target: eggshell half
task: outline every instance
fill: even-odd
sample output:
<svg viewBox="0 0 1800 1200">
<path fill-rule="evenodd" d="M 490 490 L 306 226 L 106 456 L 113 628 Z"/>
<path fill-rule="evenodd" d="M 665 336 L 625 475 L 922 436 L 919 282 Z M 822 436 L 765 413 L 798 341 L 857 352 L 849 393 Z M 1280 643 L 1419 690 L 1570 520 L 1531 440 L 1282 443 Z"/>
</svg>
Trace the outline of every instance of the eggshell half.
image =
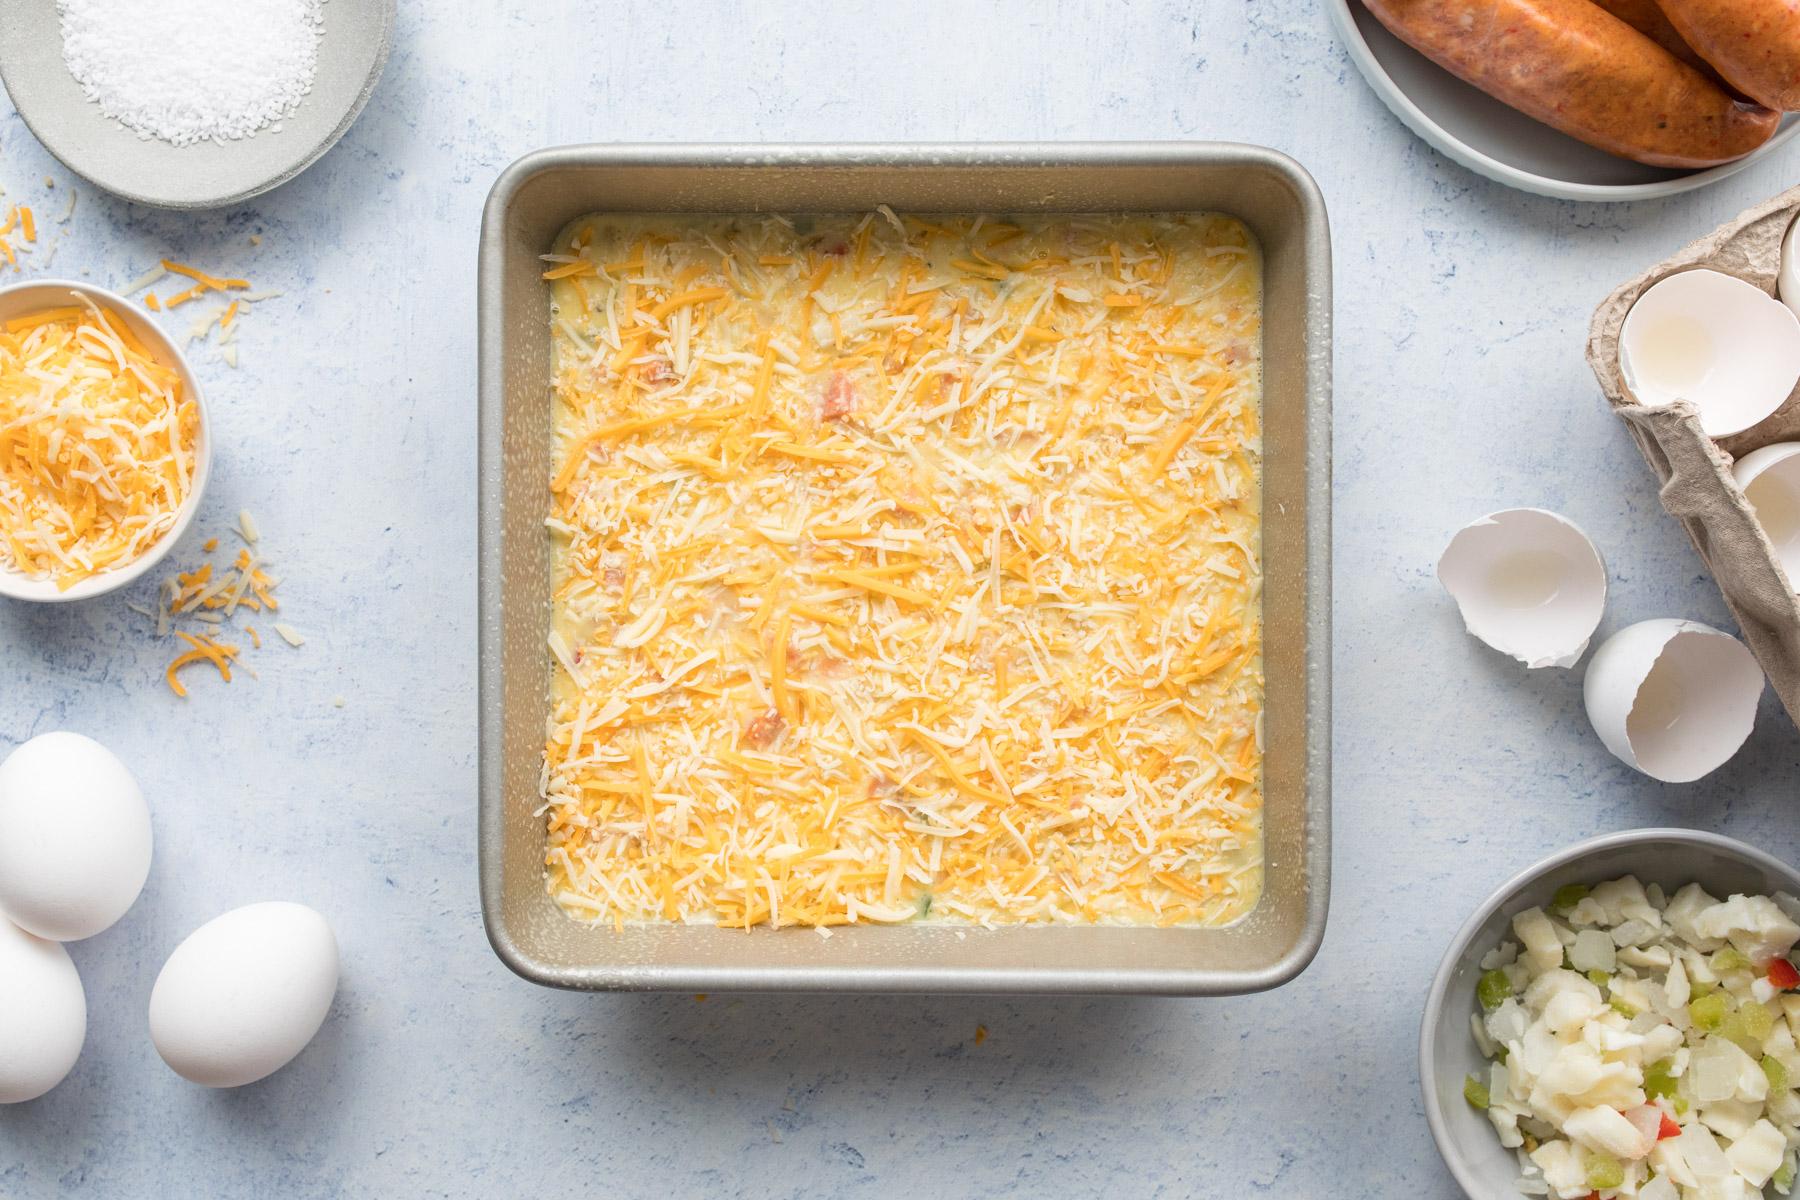
<svg viewBox="0 0 1800 1200">
<path fill-rule="evenodd" d="M 1626 390 L 1642 405 L 1658 408 L 1686 398 L 1696 406 L 1703 431 L 1713 438 L 1740 432 L 1757 424 L 1778 409 L 1800 381 L 1800 320 L 1789 308 L 1747 281 L 1715 271 L 1697 268 L 1666 277 L 1645 291 L 1631 307 L 1620 330 L 1619 363 Z"/>
<path fill-rule="evenodd" d="M 1800 251 L 1797 247 L 1797 233 L 1800 229 L 1800 220 L 1796 220 L 1789 228 L 1783 239 L 1778 280 L 1778 292 L 1781 299 L 1790 309 L 1800 316 Z"/>
<path fill-rule="evenodd" d="M 308 906 L 286 902 L 263 902 L 232 910 L 203 925 L 179 945 L 165 963 L 154 986 L 149 1007 L 149 1025 L 154 1045 L 167 1064 L 186 1079 L 210 1087 L 236 1087 L 259 1080 L 288 1064 L 310 1042 L 326 1018 L 338 983 L 339 960 L 336 942 L 326 919 Z"/>
<path fill-rule="evenodd" d="M 1771 444 L 1744 456 L 1733 464 L 1733 476 L 1755 511 L 1758 522 L 1774 548 L 1777 559 L 1788 578 L 1791 589 L 1800 578 L 1800 442 Z"/>
<path fill-rule="evenodd" d="M 105 930 L 126 913 L 142 890 L 152 861 L 152 836 L 149 812 L 137 783 L 123 763 L 100 743 L 73 732 L 51 732 L 34 737 L 17 747 L 0 765 L 0 911 L 30 933 L 56 941 L 81 940 Z"/>
<path fill-rule="evenodd" d="M 1662 618 L 1628 626 L 1608 638 L 1593 655 L 1584 680 L 1584 698 L 1590 721 L 1609 750 L 1628 765 L 1666 783 L 1698 780 L 1731 759 L 1751 733 L 1765 679 L 1751 652 L 1736 638 L 1698 622 Z"/>
<path fill-rule="evenodd" d="M 51 1090 L 67 1076 L 78 1058 L 86 1037 L 86 1005 L 83 985 L 67 951 L 60 944 L 35 936 L 0 918 L 0 1104 L 29 1102 Z"/>
<path fill-rule="evenodd" d="M 1493 512 L 1461 529 L 1448 545 L 1438 563 L 1438 578 L 1457 603 L 1469 633 L 1491 647 L 1516 658 L 1530 668 L 1572 666 L 1581 657 L 1603 613 L 1607 586 L 1604 562 L 1593 543 L 1578 526 L 1558 514 L 1541 509 L 1527 508 Z"/>
</svg>

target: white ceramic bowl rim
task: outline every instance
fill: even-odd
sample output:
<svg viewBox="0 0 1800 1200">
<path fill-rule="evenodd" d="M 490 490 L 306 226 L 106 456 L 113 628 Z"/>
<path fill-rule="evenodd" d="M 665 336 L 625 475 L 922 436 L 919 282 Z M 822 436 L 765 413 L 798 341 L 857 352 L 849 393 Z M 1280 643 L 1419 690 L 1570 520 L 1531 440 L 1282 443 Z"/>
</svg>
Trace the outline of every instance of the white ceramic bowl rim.
<svg viewBox="0 0 1800 1200">
<path fill-rule="evenodd" d="M 1449 1151 L 1453 1143 L 1435 1086 L 1436 1056 L 1432 1044 L 1448 995 L 1451 978 L 1469 945 L 1494 913 L 1512 902 L 1541 877 L 1579 859 L 1616 848 L 1666 841 L 1706 847 L 1744 860 L 1772 875 L 1795 878 L 1795 869 L 1766 852 L 1738 840 L 1710 832 L 1674 827 L 1650 827 L 1606 834 L 1585 839 L 1556 852 L 1515 873 L 1498 886 L 1454 934 L 1431 981 L 1421 1019 L 1419 1034 L 1419 1078 L 1425 1115 L 1440 1157 L 1463 1190 L 1471 1197 L 1490 1193 L 1494 1180 L 1470 1176 L 1460 1156 Z"/>
<path fill-rule="evenodd" d="M 1496 181 L 1537 195 L 1588 202 L 1619 202 L 1667 197 L 1706 186 L 1745 169 L 1800 133 L 1800 120 L 1788 119 L 1767 142 L 1739 159 L 1664 180 L 1626 184 L 1596 184 L 1571 181 L 1527 171 L 1481 152 L 1448 131 L 1424 111 L 1392 78 L 1356 27 L 1350 6 L 1360 0 L 1328 0 L 1327 9 L 1341 43 L 1377 97 L 1415 134 L 1457 164 Z"/>
<path fill-rule="evenodd" d="M 24 280 L 0 287 L 0 308 L 10 296 L 29 290 L 82 292 L 100 305 L 117 309 L 134 319 L 134 328 L 149 331 L 151 348 L 177 371 L 194 398 L 198 416 L 197 445 L 189 492 L 172 526 L 139 557 L 126 564 L 97 573 L 62 591 L 53 582 L 33 579 L 0 564 L 0 597 L 27 602 L 60 603 L 95 598 L 129 585 L 155 567 L 188 529 L 197 511 L 210 476 L 212 459 L 212 440 L 209 413 L 204 393 L 185 353 L 142 306 L 106 288 L 83 281 L 53 278 Z"/>
</svg>

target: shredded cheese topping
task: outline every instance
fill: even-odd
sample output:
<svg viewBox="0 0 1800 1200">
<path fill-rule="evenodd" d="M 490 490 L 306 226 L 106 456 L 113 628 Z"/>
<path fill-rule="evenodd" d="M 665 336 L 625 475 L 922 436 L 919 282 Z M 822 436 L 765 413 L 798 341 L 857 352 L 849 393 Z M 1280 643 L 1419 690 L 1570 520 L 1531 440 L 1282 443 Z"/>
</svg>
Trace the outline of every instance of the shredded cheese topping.
<svg viewBox="0 0 1800 1200">
<path fill-rule="evenodd" d="M 153 357 L 119 316 L 78 296 L 80 302 L 9 320 L 0 330 L 0 562 L 35 579 L 52 580 L 63 590 L 101 571 L 133 562 L 172 527 L 191 488 L 199 411 L 174 370 Z"/>
<path fill-rule="evenodd" d="M 902 218 L 885 209 L 860 219 L 700 218 L 686 224 L 602 215 L 575 222 L 546 257 L 556 346 L 557 454 L 548 527 L 554 543 L 553 695 L 543 775 L 549 891 L 580 919 L 822 926 L 864 921 L 1227 923 L 1252 909 L 1261 890 L 1261 702 L 1259 518 L 1260 256 L 1247 228 L 1226 217 L 1198 215 L 1034 219 Z"/>
<path fill-rule="evenodd" d="M 176 697 L 186 698 L 189 692 L 177 676 L 187 666 L 205 663 L 215 666 L 224 684 L 232 681 L 232 664 L 240 658 L 241 647 L 218 640 L 218 635 L 246 613 L 275 614 L 281 607 L 274 593 L 280 581 L 262 556 L 257 526 L 247 511 L 240 512 L 237 531 L 244 544 L 226 566 L 218 572 L 210 561 L 166 577 L 158 588 L 158 603 L 154 609 L 131 604 L 131 608 L 154 623 L 158 637 L 175 636 L 188 646 L 166 667 L 165 680 Z M 288 645 L 298 649 L 306 639 L 291 626 L 277 621 L 272 626 Z M 247 621 L 240 626 L 254 649 L 262 648 L 262 637 Z M 200 549 L 209 556 L 220 548 L 219 537 L 207 538 Z M 188 622 L 197 627 L 193 633 L 176 627 L 179 622 Z"/>
</svg>

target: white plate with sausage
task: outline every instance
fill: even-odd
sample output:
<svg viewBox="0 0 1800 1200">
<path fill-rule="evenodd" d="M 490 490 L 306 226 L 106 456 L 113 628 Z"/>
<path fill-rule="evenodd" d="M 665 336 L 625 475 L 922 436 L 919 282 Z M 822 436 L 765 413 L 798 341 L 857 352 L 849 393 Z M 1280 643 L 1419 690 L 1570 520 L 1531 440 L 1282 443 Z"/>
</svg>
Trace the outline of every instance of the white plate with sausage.
<svg viewBox="0 0 1800 1200">
<path fill-rule="evenodd" d="M 1327 8 L 1348 53 L 1376 93 L 1403 124 L 1447 157 L 1488 178 L 1539 195 L 1587 201 L 1626 201 L 1670 196 L 1718 181 L 1775 152 L 1800 132 L 1800 114 L 1788 114 L 1772 136 L 1741 158 L 1702 168 L 1651 166 L 1600 150 L 1535 120 L 1445 70 L 1394 35 L 1358 0 L 1328 0 Z"/>
</svg>

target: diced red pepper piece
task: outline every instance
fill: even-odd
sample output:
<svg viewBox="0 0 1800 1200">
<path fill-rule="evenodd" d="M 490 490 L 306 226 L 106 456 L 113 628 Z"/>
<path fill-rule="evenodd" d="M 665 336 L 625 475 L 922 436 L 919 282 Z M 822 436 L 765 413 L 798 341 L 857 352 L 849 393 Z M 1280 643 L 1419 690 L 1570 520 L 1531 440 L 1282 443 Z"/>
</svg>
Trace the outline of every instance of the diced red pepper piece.
<svg viewBox="0 0 1800 1200">
<path fill-rule="evenodd" d="M 1788 959 L 1776 958 L 1769 964 L 1767 978 L 1772 985 L 1781 990 L 1791 990 L 1800 987 L 1800 972 Z"/>
<path fill-rule="evenodd" d="M 1657 1136 L 1657 1141 L 1680 1137 L 1683 1129 L 1665 1112 L 1662 1116 Z"/>
<path fill-rule="evenodd" d="M 774 742 L 785 726 L 785 720 L 781 713 L 772 708 L 750 720 L 743 733 L 745 743 L 758 749 L 764 749 Z"/>
<path fill-rule="evenodd" d="M 845 373 L 839 371 L 833 373 L 827 383 L 821 408 L 821 418 L 826 421 L 841 419 L 855 410 L 857 397 L 853 385 Z"/>
</svg>

